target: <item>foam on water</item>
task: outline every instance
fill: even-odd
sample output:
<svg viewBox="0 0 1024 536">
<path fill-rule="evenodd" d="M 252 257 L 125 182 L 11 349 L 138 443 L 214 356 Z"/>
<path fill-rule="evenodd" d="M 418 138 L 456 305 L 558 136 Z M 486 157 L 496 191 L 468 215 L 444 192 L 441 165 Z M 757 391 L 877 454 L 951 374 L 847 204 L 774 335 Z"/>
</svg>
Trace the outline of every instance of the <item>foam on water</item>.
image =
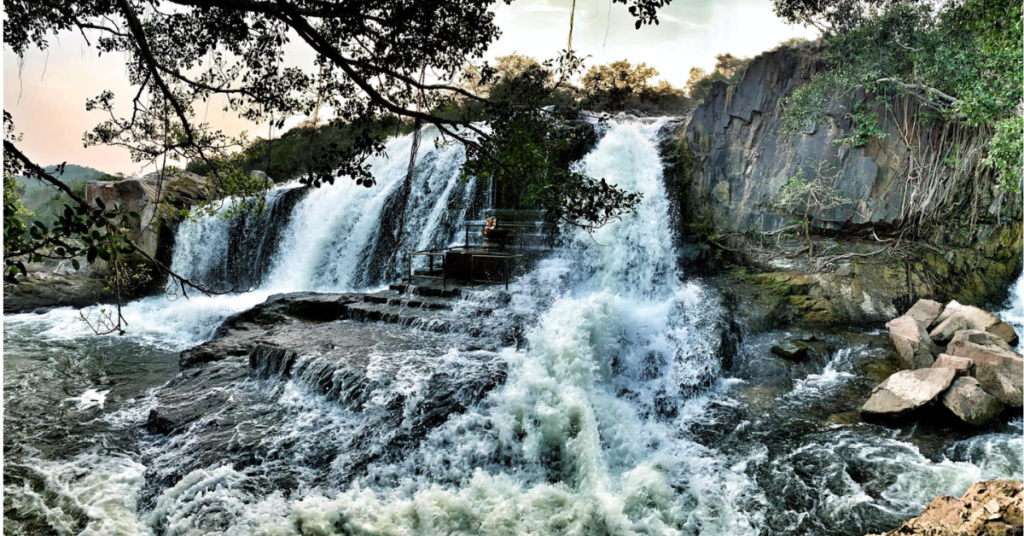
<svg viewBox="0 0 1024 536">
<path fill-rule="evenodd" d="M 480 401 L 433 429 L 398 459 L 381 457 L 350 485 L 348 442 L 368 420 L 401 403 L 401 411 L 415 412 L 428 395 L 430 375 L 442 370 L 454 378 L 481 354 L 454 349 L 428 355 L 367 352 L 366 379 L 382 386 L 348 408 L 343 388 L 330 398 L 317 390 L 324 378 L 341 381 L 342 369 L 311 354 L 297 357 L 291 378 L 245 378 L 229 388 L 239 406 L 202 416 L 188 431 L 146 445 L 142 464 L 122 455 L 90 453 L 65 462 L 26 459 L 24 490 L 5 483 L 19 514 L 36 514 L 60 534 L 190 535 L 211 532 L 231 535 L 426 534 L 637 534 L 722 535 L 815 533 L 810 517 L 828 520 L 830 526 L 862 526 L 871 515 L 913 515 L 938 494 L 960 492 L 977 479 L 1021 475 L 1024 439 L 1006 434 L 988 434 L 955 444 L 936 460 L 897 437 L 865 434 L 856 428 L 824 432 L 786 453 L 755 445 L 741 456 L 717 450 L 692 430 L 715 424 L 711 406 L 735 403 L 723 395 L 718 352 L 725 323 L 718 296 L 694 282 L 682 282 L 673 245 L 673 231 L 655 139 L 665 121 L 621 120 L 610 123 L 596 147 L 577 166 L 581 172 L 645 195 L 637 212 L 589 234 L 567 230 L 569 248 L 539 265 L 513 285 L 512 310 L 537 315 L 524 348 L 505 348 L 497 356 L 507 367 L 507 380 Z M 224 318 L 284 291 L 361 289 L 397 274 L 390 250 L 445 246 L 453 240 L 476 191 L 458 178 L 465 152 L 457 145 L 430 149 L 437 132 L 428 130 L 418 159 L 405 229 L 423 229 L 394 244 L 381 222 L 396 215 L 395 196 L 406 174 L 411 137 L 396 138 L 387 144 L 388 155 L 371 162 L 377 186 L 367 189 L 344 177 L 299 199 L 255 293 L 187 299 L 147 298 L 124 306 L 130 338 L 180 349 L 209 339 Z M 238 232 L 211 218 L 183 225 L 173 267 L 193 275 L 230 273 L 223 263 Z M 259 458 L 247 464 L 188 463 L 201 448 L 199 430 L 239 417 L 248 409 L 252 418 L 233 425 L 230 445 Z M 857 348 L 837 351 L 822 370 L 800 381 L 784 403 L 805 404 L 851 379 L 849 357 Z M 74 310 L 60 309 L 41 315 L 8 315 L 7 322 L 36 323 L 45 337 L 68 339 L 92 335 Z M 795 508 L 785 527 L 771 526 L 775 493 L 824 497 L 809 512 Z M 137 424 L 154 401 L 146 397 L 105 418 L 107 422 Z M 139 512 L 139 496 L 149 477 L 170 483 L 152 494 L 144 512 Z M 266 484 L 277 480 L 293 482 L 286 493 Z M 99 401 L 99 392 L 85 392 L 75 401 Z M 773 478 L 785 483 L 782 491 L 765 487 Z M 756 425 L 748 421 L 736 424 L 737 434 Z"/>
<path fill-rule="evenodd" d="M 144 466 L 126 456 L 107 453 L 82 455 L 63 462 L 32 460 L 30 464 L 24 464 L 24 469 L 31 474 L 31 478 L 41 483 L 39 493 L 27 479 L 18 493 L 12 493 L 12 483 L 5 481 L 6 497 L 22 515 L 30 514 L 46 520 L 50 528 L 60 535 L 96 536 L 147 535 L 152 533 L 137 513 L 137 503 L 144 480 Z"/>
</svg>

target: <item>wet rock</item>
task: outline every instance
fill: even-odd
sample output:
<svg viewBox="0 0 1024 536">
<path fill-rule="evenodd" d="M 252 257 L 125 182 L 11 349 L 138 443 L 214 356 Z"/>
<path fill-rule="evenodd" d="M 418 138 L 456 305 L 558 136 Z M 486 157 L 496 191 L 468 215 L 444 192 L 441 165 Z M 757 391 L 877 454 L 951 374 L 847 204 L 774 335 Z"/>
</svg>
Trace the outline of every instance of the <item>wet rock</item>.
<svg viewBox="0 0 1024 536">
<path fill-rule="evenodd" d="M 912 370 L 931 366 L 938 351 L 925 329 L 915 318 L 905 315 L 890 321 L 886 324 L 891 339 L 897 350 L 902 366 L 906 369 Z"/>
<path fill-rule="evenodd" d="M 973 361 L 967 358 L 954 356 L 943 353 L 938 356 L 932 366 L 933 367 L 947 367 L 952 368 L 957 371 L 958 375 L 963 376 L 973 375 L 974 371 L 974 365 Z"/>
<path fill-rule="evenodd" d="M 986 331 L 997 335 L 1012 346 L 1017 343 L 1018 337 L 1014 329 L 1003 321 L 997 316 L 974 306 L 955 306 L 951 303 L 947 308 L 953 307 L 952 313 L 934 327 L 929 335 L 936 342 L 945 343 L 953 339 L 957 331 L 968 329 Z"/>
<path fill-rule="evenodd" d="M 37 311 L 41 312 L 50 308 L 71 306 L 77 308 L 82 308 L 106 302 L 114 302 L 115 296 L 107 289 L 108 285 L 106 278 L 90 276 L 82 273 L 65 275 L 35 274 L 21 280 L 18 285 L 4 285 L 4 314 Z"/>
<path fill-rule="evenodd" d="M 948 496 L 939 496 L 925 510 L 921 516 L 905 522 L 901 527 L 880 536 L 1018 536 L 1023 533 L 1024 519 L 1024 486 L 1021 482 L 1005 480 L 977 482 L 959 499 Z"/>
<path fill-rule="evenodd" d="M 942 304 L 936 301 L 927 299 L 920 299 L 902 316 L 909 316 L 919 323 L 925 329 L 929 328 L 934 321 L 939 317 L 943 310 Z"/>
<path fill-rule="evenodd" d="M 874 389 L 861 411 L 866 416 L 899 417 L 932 403 L 951 385 L 957 374 L 953 368 L 923 368 L 910 371 L 902 371 L 895 373 Z"/>
<path fill-rule="evenodd" d="M 986 392 L 992 395 L 1005 405 L 1018 408 L 1024 406 L 1024 357 L 1014 352 L 1002 338 L 990 333 L 976 330 L 965 330 L 957 333 L 949 345 L 947 351 L 951 355 L 970 359 L 974 364 L 974 376 Z"/>
<path fill-rule="evenodd" d="M 833 414 L 828 417 L 827 422 L 831 425 L 835 425 L 846 426 L 858 424 L 861 422 L 861 414 L 857 411 L 848 411 L 845 412 Z"/>
<path fill-rule="evenodd" d="M 802 341 L 796 340 L 785 341 L 773 346 L 771 350 L 772 353 L 786 359 L 798 361 L 806 359 L 810 351 L 810 347 Z"/>
<path fill-rule="evenodd" d="M 145 427 L 149 432 L 168 435 L 182 430 L 192 423 L 217 410 L 221 410 L 231 397 L 227 391 L 212 391 L 196 397 L 191 393 L 187 396 L 169 396 L 162 398 L 159 406 L 150 410 Z M 235 379 L 242 377 L 239 373 Z"/>
<path fill-rule="evenodd" d="M 975 378 L 969 377 L 961 377 L 956 379 L 947 391 L 942 396 L 943 405 L 965 422 L 975 426 L 982 426 L 989 423 L 1003 411 L 1003 405 L 999 400 L 985 392 Z"/>
</svg>

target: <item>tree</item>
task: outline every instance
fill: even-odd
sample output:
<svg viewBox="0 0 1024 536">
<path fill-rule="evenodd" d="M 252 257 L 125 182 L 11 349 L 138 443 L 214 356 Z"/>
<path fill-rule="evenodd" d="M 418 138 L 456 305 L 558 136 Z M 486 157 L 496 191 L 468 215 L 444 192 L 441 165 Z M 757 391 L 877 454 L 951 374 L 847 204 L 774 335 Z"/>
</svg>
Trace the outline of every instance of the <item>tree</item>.
<svg viewBox="0 0 1024 536">
<path fill-rule="evenodd" d="M 374 185 L 367 158 L 383 152 L 383 138 L 370 127 L 389 117 L 437 126 L 446 138 L 467 145 L 468 167 L 485 160 L 499 166 L 509 158 L 494 151 L 516 151 L 514 146 L 487 143 L 493 135 L 483 126 L 433 113 L 459 97 L 487 104 L 487 99 L 459 87 L 455 81 L 469 61 L 480 58 L 499 34 L 492 9 L 497 0 L 336 0 L 84 0 L 75 2 L 27 0 L 5 0 L 5 44 L 19 56 L 31 47 L 45 49 L 60 31 L 78 30 L 98 52 L 124 54 L 128 81 L 136 88 L 127 117 L 116 113 L 114 93 L 106 91 L 87 102 L 87 109 L 104 112 L 109 117 L 86 135 L 86 143 L 127 147 L 136 161 L 156 162 L 163 159 L 203 163 L 217 195 L 252 194 L 251 186 L 229 167 L 231 153 L 246 142 L 232 138 L 200 121 L 195 106 L 218 94 L 227 97 L 225 109 L 249 120 L 283 126 L 284 118 L 296 114 L 311 115 L 316 106 L 329 106 L 338 114 L 334 122 L 350 126 L 354 135 L 332 161 L 309 162 L 305 181 L 316 188 L 344 175 L 369 188 Z M 117 210 L 98 209 L 60 185 L 58 178 L 42 169 L 17 148 L 17 139 L 8 135 L 4 141 L 5 160 L 23 168 L 28 177 L 53 185 L 68 196 L 73 218 L 58 227 L 65 254 L 79 251 L 73 241 L 80 240 L 92 257 L 112 256 L 122 248 L 140 251 L 131 240 L 116 233 Z M 503 179 L 542 184 L 554 194 L 542 199 L 557 211 L 561 185 L 551 182 L 545 169 L 529 168 L 528 173 L 497 173 Z M 658 22 L 657 10 L 671 0 L 612 0 L 628 6 L 637 27 Z M 613 187 L 593 191 L 605 195 L 582 200 L 601 210 L 583 210 L 584 215 L 606 210 L 619 215 L 631 207 L 614 204 L 626 195 Z M 315 65 L 306 70 L 285 65 L 284 45 L 295 42 L 315 53 Z M 17 250 L 5 251 L 6 275 L 10 281 L 21 271 Z M 27 254 L 47 245 L 50 235 L 23 234 Z M 563 73 L 580 67 L 570 50 L 560 55 Z M 178 284 L 209 291 L 161 266 Z M 511 119 L 516 113 L 496 113 L 495 121 Z M 13 119 L 5 112 L 5 126 L 13 133 Z M 426 81 L 419 75 L 428 70 L 436 80 Z M 494 68 L 483 68 L 485 79 L 493 76 Z M 101 238 L 92 238 L 96 227 Z"/>
<path fill-rule="evenodd" d="M 849 202 L 842 195 L 835 182 L 839 172 L 825 161 L 809 162 L 806 167 L 807 173 L 802 169 L 794 176 L 790 177 L 780 191 L 774 207 L 779 210 L 801 217 L 801 226 L 808 246 L 808 258 L 812 259 L 814 255 L 814 244 L 811 233 L 811 225 L 814 218 L 814 214 L 844 205 Z M 811 177 L 804 177 L 808 173 Z"/>
<path fill-rule="evenodd" d="M 711 73 L 699 68 L 691 68 L 685 89 L 691 99 L 702 101 L 709 95 L 713 82 L 722 81 L 729 83 L 735 83 L 741 78 L 747 66 L 751 62 L 751 58 L 739 58 L 728 53 L 716 55 L 716 64 L 714 69 Z"/>
<path fill-rule="evenodd" d="M 658 75 L 658 71 L 644 63 L 634 66 L 628 60 L 620 60 L 606 65 L 592 66 L 582 79 L 583 88 L 587 95 L 588 101 L 597 106 L 602 106 L 612 108 L 621 108 L 628 100 L 648 96 L 651 90 L 650 81 Z"/>
</svg>

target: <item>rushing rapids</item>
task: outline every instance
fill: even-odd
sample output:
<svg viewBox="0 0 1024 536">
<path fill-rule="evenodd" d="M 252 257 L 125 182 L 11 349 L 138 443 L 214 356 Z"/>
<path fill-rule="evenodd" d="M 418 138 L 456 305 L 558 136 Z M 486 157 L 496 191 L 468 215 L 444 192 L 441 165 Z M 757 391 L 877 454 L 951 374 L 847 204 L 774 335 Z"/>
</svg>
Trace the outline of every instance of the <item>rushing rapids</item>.
<svg viewBox="0 0 1024 536">
<path fill-rule="evenodd" d="M 496 307 L 525 322 L 520 343 L 495 347 L 457 330 L 438 332 L 380 324 L 324 324 L 294 336 L 331 340 L 330 352 L 309 347 L 282 374 L 281 356 L 265 349 L 206 384 L 177 378 L 178 351 L 209 340 L 225 318 L 283 292 L 372 290 L 400 276 L 401 252 L 459 243 L 463 224 L 483 202 L 483 188 L 459 178 L 463 149 L 423 142 L 400 244 L 394 238 L 398 188 L 406 175 L 411 139 L 396 138 L 372 168 L 378 184 L 369 190 L 346 180 L 313 191 L 286 185 L 270 194 L 267 211 L 257 218 L 226 221 L 215 216 L 181 225 L 173 262 L 175 270 L 222 288 L 246 288 L 252 291 L 213 297 L 151 297 L 127 305 L 128 337 L 94 337 L 72 309 L 5 318 L 5 532 L 12 534 L 512 534 L 859 535 L 891 526 L 917 513 L 939 493 L 958 495 L 977 479 L 1023 477 L 1021 419 L 972 437 L 942 429 L 906 432 L 864 423 L 840 427 L 831 421 L 874 384 L 868 372 L 882 353 L 877 334 L 847 333 L 826 336 L 830 350 L 822 361 L 806 364 L 794 382 L 759 381 L 760 358 L 777 334 L 755 336 L 731 350 L 727 315 L 716 293 L 680 272 L 656 141 L 664 120 L 621 119 L 598 127 L 601 139 L 577 165 L 582 172 L 645 195 L 638 212 L 589 234 L 565 229 L 557 250 L 513 284 L 505 306 L 485 292 L 467 299 L 464 308 Z M 170 435 L 141 431 L 151 410 L 170 395 L 210 411 Z"/>
</svg>

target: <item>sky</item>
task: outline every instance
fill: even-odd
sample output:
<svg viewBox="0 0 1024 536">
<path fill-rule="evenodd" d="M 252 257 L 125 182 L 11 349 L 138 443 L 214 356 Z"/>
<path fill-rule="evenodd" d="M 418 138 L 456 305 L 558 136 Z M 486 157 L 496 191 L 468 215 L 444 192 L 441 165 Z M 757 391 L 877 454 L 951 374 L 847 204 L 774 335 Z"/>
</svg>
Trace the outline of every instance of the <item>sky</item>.
<svg viewBox="0 0 1024 536">
<path fill-rule="evenodd" d="M 784 23 L 773 14 L 771 0 L 675 0 L 659 12 L 660 25 L 634 29 L 634 20 L 622 4 L 612 4 L 610 0 L 577 0 L 572 47 L 580 56 L 589 56 L 587 66 L 625 59 L 655 67 L 662 78 L 678 88 L 684 86 L 692 66 L 712 70 L 716 54 L 729 53 L 741 57 L 755 56 L 792 37 L 815 38 L 815 30 Z M 135 94 L 126 79 L 124 56 L 117 54 L 97 55 L 77 33 L 65 33 L 46 51 L 30 51 L 22 61 L 5 47 L 3 59 L 3 108 L 13 114 L 17 130 L 24 135 L 21 147 L 30 158 L 44 165 L 66 162 L 93 167 L 109 173 L 138 174 L 153 170 L 131 161 L 126 150 L 112 147 L 83 147 L 82 135 L 105 118 L 101 112 L 85 112 L 85 100 L 109 88 L 123 102 Z M 498 1 L 495 19 L 503 34 L 488 51 L 488 59 L 514 52 L 548 60 L 566 47 L 572 0 L 516 0 L 510 5 Z M 223 101 L 214 100 L 199 111 L 206 121 L 232 135 L 247 131 L 252 135 L 268 136 L 267 126 L 251 124 L 223 111 Z M 313 55 L 294 43 L 288 59 L 298 65 L 311 65 Z M 288 120 L 289 126 L 298 123 L 302 118 Z"/>
</svg>

